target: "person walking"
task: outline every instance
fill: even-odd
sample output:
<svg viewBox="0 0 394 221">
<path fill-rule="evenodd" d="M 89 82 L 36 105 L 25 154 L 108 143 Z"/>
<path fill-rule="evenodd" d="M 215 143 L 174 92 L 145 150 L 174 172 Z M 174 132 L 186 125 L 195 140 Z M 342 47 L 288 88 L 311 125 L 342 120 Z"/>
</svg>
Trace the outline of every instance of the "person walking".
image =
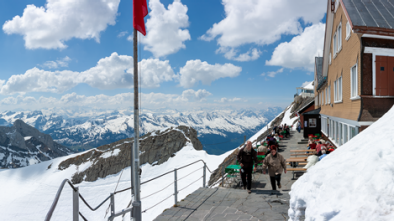
<svg viewBox="0 0 394 221">
<path fill-rule="evenodd" d="M 240 150 L 237 156 L 237 159 L 241 166 L 240 173 L 243 185 L 243 188 L 246 189 L 249 194 L 251 193 L 252 171 L 256 171 L 257 167 L 257 152 L 252 148 L 252 144 L 249 140 L 246 145 L 246 146 L 241 149 Z M 254 164 L 254 168 L 253 170 L 253 166 Z"/>
<path fill-rule="evenodd" d="M 297 123 L 297 130 L 300 134 L 301 130 L 301 123 L 299 120 Z"/>
<path fill-rule="evenodd" d="M 271 148 L 271 153 L 266 156 L 263 163 L 263 174 L 266 174 L 266 168 L 268 168 L 268 173 L 270 177 L 271 187 L 272 185 L 272 190 L 276 190 L 276 182 L 279 189 L 281 188 L 281 176 L 283 169 L 285 174 L 286 172 L 286 162 L 284 158 L 281 154 L 277 153 L 277 149 L 275 145 L 273 145 L 269 148 Z"/>
</svg>

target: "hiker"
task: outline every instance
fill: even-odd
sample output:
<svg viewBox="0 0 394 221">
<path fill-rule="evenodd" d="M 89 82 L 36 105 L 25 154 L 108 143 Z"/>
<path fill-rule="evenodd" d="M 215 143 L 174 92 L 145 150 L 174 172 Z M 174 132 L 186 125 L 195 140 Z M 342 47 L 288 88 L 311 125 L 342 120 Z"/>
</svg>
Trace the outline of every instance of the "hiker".
<svg viewBox="0 0 394 221">
<path fill-rule="evenodd" d="M 272 189 L 272 190 L 276 190 L 276 182 L 279 189 L 281 188 L 281 182 L 280 184 L 282 171 L 284 168 L 284 173 L 286 173 L 286 162 L 284 158 L 281 154 L 277 153 L 277 147 L 273 145 L 269 148 L 271 148 L 271 153 L 265 157 L 263 164 L 263 174 L 266 174 L 266 169 L 268 166 L 268 175 L 269 173 Z"/>
<path fill-rule="evenodd" d="M 264 143 L 264 141 L 261 141 L 261 144 L 258 148 L 258 153 L 265 153 L 261 155 L 266 155 L 266 154 L 268 151 L 267 147 L 263 145 Z"/>
<path fill-rule="evenodd" d="M 252 170 L 256 171 L 257 167 L 258 160 L 257 159 L 257 155 L 256 151 L 252 148 L 252 144 L 249 140 L 246 145 L 246 146 L 241 149 L 240 150 L 237 156 L 237 159 L 241 166 L 240 173 L 243 185 L 243 188 L 246 189 L 249 194 L 251 193 L 252 171 Z M 254 168 L 253 170 L 253 166 L 254 164 Z M 246 183 L 246 179 L 247 177 L 247 181 Z"/>
<path fill-rule="evenodd" d="M 301 130 L 301 123 L 299 120 L 297 123 L 297 130 L 300 134 Z"/>
<path fill-rule="evenodd" d="M 290 130 L 289 126 L 286 126 L 285 132 L 286 138 L 289 138 L 290 136 Z"/>
</svg>

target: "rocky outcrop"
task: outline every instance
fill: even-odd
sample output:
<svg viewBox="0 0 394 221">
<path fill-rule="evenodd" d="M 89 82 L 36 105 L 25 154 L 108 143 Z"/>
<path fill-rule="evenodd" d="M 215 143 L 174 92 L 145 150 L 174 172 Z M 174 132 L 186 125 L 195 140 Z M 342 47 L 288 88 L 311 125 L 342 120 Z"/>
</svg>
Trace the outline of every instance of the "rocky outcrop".
<svg viewBox="0 0 394 221">
<path fill-rule="evenodd" d="M 131 150 L 134 140 L 133 138 L 129 138 L 110 144 L 101 146 L 85 153 L 72 158 L 67 159 L 59 164 L 58 169 L 61 170 L 65 169 L 72 165 L 76 165 L 78 169 L 83 164 L 92 164 L 86 169 L 75 173 L 72 178 L 72 183 L 79 183 L 83 181 L 94 181 L 99 178 L 103 178 L 109 175 L 119 173 L 122 169 L 130 166 L 131 158 Z M 151 132 L 140 138 L 140 165 L 147 163 L 154 165 L 158 165 L 163 163 L 173 156 L 188 143 L 191 143 L 196 150 L 202 150 L 202 145 L 197 137 L 197 131 L 190 127 L 184 126 L 179 126 L 175 128 L 168 128 L 165 130 Z"/>
<path fill-rule="evenodd" d="M 12 127 L 0 126 L 0 167 L 5 168 L 15 168 L 32 165 L 37 163 L 73 153 L 73 151 L 53 141 L 51 136 L 40 132 L 36 129 L 25 123 L 21 120 L 16 120 Z"/>
</svg>

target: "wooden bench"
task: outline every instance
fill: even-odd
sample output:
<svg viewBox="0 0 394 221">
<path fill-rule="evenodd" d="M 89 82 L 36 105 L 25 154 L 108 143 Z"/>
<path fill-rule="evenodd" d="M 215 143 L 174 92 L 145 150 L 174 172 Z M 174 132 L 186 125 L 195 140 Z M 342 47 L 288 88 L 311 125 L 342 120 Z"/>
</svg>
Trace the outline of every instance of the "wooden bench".
<svg viewBox="0 0 394 221">
<path fill-rule="evenodd" d="M 290 150 L 291 153 L 301 153 L 299 152 L 303 153 L 306 152 L 304 153 L 309 152 L 313 152 L 311 153 L 316 152 L 316 149 L 308 149 L 310 150 L 306 149 L 304 150 Z"/>
<path fill-rule="evenodd" d="M 300 162 L 296 165 L 300 166 L 304 166 L 308 164 L 305 162 Z M 290 162 L 287 162 L 286 165 L 290 165 Z"/>
<path fill-rule="evenodd" d="M 296 172 L 305 172 L 308 170 L 305 168 L 286 168 L 287 171 L 292 171 L 293 175 L 293 179 L 292 177 L 293 181 L 295 178 L 294 179 L 295 173 Z"/>
<path fill-rule="evenodd" d="M 290 155 L 292 156 L 296 156 L 307 155 L 308 156 L 317 154 L 314 152 L 312 153 L 295 153 Z"/>
</svg>

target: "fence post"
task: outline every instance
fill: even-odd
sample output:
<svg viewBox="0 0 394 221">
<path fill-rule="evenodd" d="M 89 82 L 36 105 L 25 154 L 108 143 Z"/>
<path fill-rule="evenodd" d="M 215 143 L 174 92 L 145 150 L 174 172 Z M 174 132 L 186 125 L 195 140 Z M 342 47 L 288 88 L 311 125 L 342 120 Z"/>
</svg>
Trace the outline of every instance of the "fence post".
<svg viewBox="0 0 394 221">
<path fill-rule="evenodd" d="M 111 219 L 112 221 L 114 217 L 113 217 L 115 213 L 115 203 L 114 194 L 112 193 L 111 192 L 110 197 L 111 212 L 111 216 L 109 216 L 113 218 Z"/>
<path fill-rule="evenodd" d="M 175 202 L 175 206 L 177 206 L 177 201 L 178 203 L 177 196 L 177 192 L 178 194 L 177 187 L 177 170 L 175 167 L 174 172 L 174 194 Z"/>
<path fill-rule="evenodd" d="M 78 221 L 79 219 L 79 188 L 77 187 L 74 188 L 77 190 L 73 191 L 73 221 Z"/>
<path fill-rule="evenodd" d="M 205 189 L 206 185 L 206 164 L 204 161 L 203 174 L 203 186 Z"/>
<path fill-rule="evenodd" d="M 224 170 L 222 170 L 222 187 L 224 187 Z"/>
</svg>

